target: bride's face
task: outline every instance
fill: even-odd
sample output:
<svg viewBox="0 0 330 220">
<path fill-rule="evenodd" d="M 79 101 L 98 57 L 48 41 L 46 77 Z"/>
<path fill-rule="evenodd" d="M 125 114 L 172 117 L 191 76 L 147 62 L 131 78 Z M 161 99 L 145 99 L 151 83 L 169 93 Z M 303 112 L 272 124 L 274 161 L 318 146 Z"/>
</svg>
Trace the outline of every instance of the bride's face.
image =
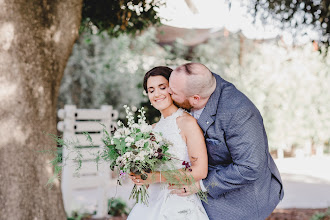
<svg viewBox="0 0 330 220">
<path fill-rule="evenodd" d="M 167 108 L 171 105 L 173 104 L 173 102 L 169 93 L 168 92 L 169 83 L 167 79 L 165 77 L 161 76 L 152 76 L 148 78 L 147 83 L 148 98 L 153 106 L 154 107 L 160 111 Z"/>
</svg>

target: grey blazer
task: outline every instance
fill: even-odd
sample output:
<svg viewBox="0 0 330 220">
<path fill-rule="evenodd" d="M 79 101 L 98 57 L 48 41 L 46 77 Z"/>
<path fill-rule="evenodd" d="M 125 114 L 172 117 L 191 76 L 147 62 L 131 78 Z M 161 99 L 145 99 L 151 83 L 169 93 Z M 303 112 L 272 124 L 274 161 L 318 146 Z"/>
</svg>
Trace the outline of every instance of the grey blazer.
<svg viewBox="0 0 330 220">
<path fill-rule="evenodd" d="M 270 215 L 284 195 L 281 177 L 277 168 L 269 152 L 267 138 L 263 123 L 263 120 L 258 110 L 252 102 L 232 84 L 226 81 L 214 73 L 217 84 L 215 90 L 209 99 L 198 121 L 198 123 L 203 130 L 208 152 L 208 159 L 209 167 L 208 176 L 202 181 L 208 192 L 208 204 L 202 202 L 211 220 L 234 220 L 239 219 L 250 220 L 264 219 Z"/>
</svg>

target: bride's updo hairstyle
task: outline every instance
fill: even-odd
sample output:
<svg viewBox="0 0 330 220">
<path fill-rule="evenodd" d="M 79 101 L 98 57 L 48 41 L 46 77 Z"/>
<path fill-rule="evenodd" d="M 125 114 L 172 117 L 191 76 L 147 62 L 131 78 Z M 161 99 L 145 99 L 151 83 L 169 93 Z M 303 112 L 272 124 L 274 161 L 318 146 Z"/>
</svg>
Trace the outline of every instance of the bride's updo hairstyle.
<svg viewBox="0 0 330 220">
<path fill-rule="evenodd" d="M 147 82 L 149 77 L 154 76 L 162 76 L 166 78 L 169 81 L 170 76 L 173 70 L 171 68 L 164 66 L 158 66 L 153 68 L 146 73 L 144 77 L 143 86 L 146 93 L 148 93 L 147 86 Z"/>
</svg>

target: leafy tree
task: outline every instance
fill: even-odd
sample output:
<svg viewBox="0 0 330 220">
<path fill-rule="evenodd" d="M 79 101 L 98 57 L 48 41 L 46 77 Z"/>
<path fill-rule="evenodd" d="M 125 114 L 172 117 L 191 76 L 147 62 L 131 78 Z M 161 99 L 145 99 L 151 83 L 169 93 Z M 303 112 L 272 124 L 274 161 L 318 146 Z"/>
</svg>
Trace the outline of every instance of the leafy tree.
<svg viewBox="0 0 330 220">
<path fill-rule="evenodd" d="M 167 53 L 163 48 L 156 43 L 155 29 L 150 29 L 143 34 L 134 38 L 125 34 L 113 39 L 104 33 L 98 35 L 86 33 L 82 34 L 74 47 L 72 56 L 70 58 L 61 84 L 59 100 L 59 108 L 62 108 L 64 104 L 73 104 L 80 108 L 97 108 L 106 103 L 110 104 L 124 115 L 123 105 L 127 105 L 138 108 L 142 102 L 147 102 L 147 97 L 143 93 L 142 87 L 144 74 L 153 67 L 159 65 L 165 65 Z"/>
<path fill-rule="evenodd" d="M 120 115 L 124 120 L 125 112 L 122 105 L 129 105 L 134 109 L 143 106 L 147 109 L 147 118 L 150 123 L 155 123 L 160 115 L 158 111 L 151 106 L 149 101 L 144 93 L 142 87 L 144 74 L 149 70 L 155 66 L 164 65 L 173 67 L 189 61 L 183 59 L 184 53 L 181 51 L 187 51 L 184 45 L 179 40 L 172 46 L 168 45 L 164 47 L 157 44 L 156 33 L 156 28 L 150 28 L 141 35 L 134 37 L 124 34 L 116 38 L 113 38 L 104 33 L 98 34 L 92 34 L 84 31 L 80 36 L 74 47 L 72 55 L 69 60 L 61 83 L 58 108 L 62 108 L 64 104 L 73 104 L 78 106 L 78 108 L 98 108 L 103 104 L 107 103 L 111 105 L 120 112 Z"/>
<path fill-rule="evenodd" d="M 35 151 L 48 145 L 49 139 L 43 132 L 56 134 L 56 110 L 58 94 L 63 73 L 79 31 L 81 22 L 95 32 L 105 31 L 114 36 L 127 32 L 133 34 L 138 32 L 151 24 L 158 23 L 159 19 L 155 12 L 159 5 L 158 1 L 141 1 L 129 0 L 109 1 L 55 0 L 47 0 L 43 1 L 31 0 L 26 1 L 18 0 L 0 1 L 0 95 L 1 99 L 0 112 L 1 121 L 0 126 L 0 200 L 0 219 L 14 220 L 19 219 L 66 219 L 59 182 L 57 182 L 51 191 L 44 185 L 53 174 L 49 164 L 51 157 Z"/>
<path fill-rule="evenodd" d="M 105 31 L 111 36 L 117 37 L 121 34 L 136 34 L 150 26 L 156 24 L 160 24 L 160 18 L 157 14 L 157 9 L 165 2 L 161 0 L 150 0 L 152 1 L 144 0 L 119 0 L 115 1 L 107 0 L 83 0 L 82 16 L 82 20 L 81 31 L 87 30 L 101 32 Z"/>
<path fill-rule="evenodd" d="M 312 30 L 318 33 L 320 39 L 313 39 L 328 47 L 329 47 L 330 43 L 330 1 L 326 0 L 310 0 L 306 1 L 290 0 L 253 0 L 250 9 L 252 14 L 261 18 L 265 21 L 269 18 L 275 18 L 282 23 L 279 23 L 282 28 L 291 29 L 295 35 L 300 34 L 305 34 L 308 29 Z"/>
<path fill-rule="evenodd" d="M 193 60 L 204 63 L 207 66 L 214 72 L 219 74 L 226 79 L 232 82 L 254 102 L 260 111 L 263 117 L 269 140 L 271 149 L 284 148 L 289 148 L 293 145 L 297 145 L 300 147 L 313 143 L 319 145 L 325 144 L 330 138 L 329 133 L 330 125 L 329 121 L 330 111 L 328 84 L 330 80 L 330 56 L 316 52 L 311 44 L 302 45 L 298 47 L 288 47 L 275 39 L 266 41 L 261 41 L 244 39 L 244 52 L 242 56 L 241 51 L 241 46 L 240 33 L 226 37 L 220 36 L 210 39 L 207 43 L 197 46 L 193 52 Z"/>
</svg>

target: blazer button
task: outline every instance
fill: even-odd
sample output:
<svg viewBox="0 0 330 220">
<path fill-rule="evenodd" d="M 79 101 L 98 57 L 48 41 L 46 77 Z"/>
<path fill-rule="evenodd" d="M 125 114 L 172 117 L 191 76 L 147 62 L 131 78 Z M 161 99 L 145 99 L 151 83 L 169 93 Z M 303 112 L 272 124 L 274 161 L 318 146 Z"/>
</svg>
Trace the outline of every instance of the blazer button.
<svg viewBox="0 0 330 220">
<path fill-rule="evenodd" d="M 208 120 L 206 123 L 207 124 L 209 124 Z"/>
</svg>

